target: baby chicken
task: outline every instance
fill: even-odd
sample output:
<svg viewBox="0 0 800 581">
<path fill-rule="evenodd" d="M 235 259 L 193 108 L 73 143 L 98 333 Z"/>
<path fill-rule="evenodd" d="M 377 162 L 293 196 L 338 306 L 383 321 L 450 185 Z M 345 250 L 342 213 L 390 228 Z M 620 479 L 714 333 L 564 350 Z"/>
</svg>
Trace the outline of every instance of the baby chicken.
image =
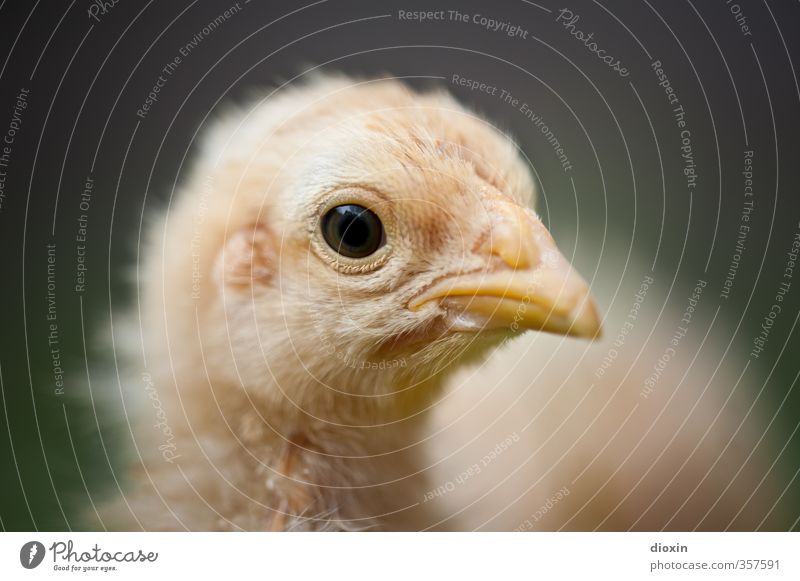
<svg viewBox="0 0 800 581">
<path fill-rule="evenodd" d="M 135 426 L 137 460 L 134 486 L 112 510 L 113 527 L 155 530 L 404 530 L 426 528 L 445 522 L 455 508 L 421 500 L 438 483 L 427 481 L 433 461 L 427 455 L 428 421 L 453 373 L 528 329 L 589 338 L 599 335 L 600 321 L 587 285 L 564 258 L 532 207 L 536 192 L 529 170 L 512 141 L 443 92 L 418 93 L 393 80 L 358 81 L 341 77 L 321 77 L 298 88 L 282 89 L 250 107 L 230 112 L 209 132 L 181 193 L 153 228 L 140 277 L 139 325 L 151 397 L 158 411 L 143 409 Z"/>
<path fill-rule="evenodd" d="M 141 324 L 149 379 L 159 400 L 160 430 L 146 414 L 136 438 L 142 459 L 136 478 L 138 486 L 118 510 L 146 529 L 239 529 L 284 530 L 418 528 L 417 497 L 425 488 L 421 449 L 427 410 L 434 406 L 447 375 L 463 361 L 478 358 L 509 336 L 530 329 L 589 337 L 599 332 L 599 319 L 585 283 L 572 269 L 533 210 L 534 184 L 512 141 L 442 92 L 418 94 L 397 81 L 363 81 L 326 77 L 274 95 L 250 109 L 229 114 L 210 132 L 182 194 L 156 225 L 141 276 Z"/>
</svg>

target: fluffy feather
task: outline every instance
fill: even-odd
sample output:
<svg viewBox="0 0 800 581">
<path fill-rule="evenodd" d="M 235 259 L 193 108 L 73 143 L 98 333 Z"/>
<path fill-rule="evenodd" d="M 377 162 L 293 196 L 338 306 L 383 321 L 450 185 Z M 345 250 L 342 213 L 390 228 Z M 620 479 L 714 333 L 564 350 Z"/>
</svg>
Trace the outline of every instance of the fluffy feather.
<svg viewBox="0 0 800 581">
<path fill-rule="evenodd" d="M 664 479 L 698 441 L 699 421 L 683 432 L 662 428 L 628 462 L 621 462 L 631 447 L 618 439 L 639 439 L 656 412 L 636 415 L 626 429 L 614 434 L 636 399 L 623 378 L 609 377 L 592 388 L 586 362 L 572 370 L 587 344 L 534 334 L 507 346 L 508 330 L 448 334 L 439 311 L 411 313 L 407 303 L 456 263 L 465 273 L 486 267 L 471 254 L 501 197 L 527 208 L 536 200 L 533 180 L 513 141 L 442 92 L 418 93 L 395 81 L 321 77 L 303 86 L 282 90 L 223 116 L 210 131 L 179 196 L 152 229 L 141 276 L 142 347 L 174 446 L 171 456 L 163 454 L 164 431 L 153 429 L 153 409 L 141 410 L 134 431 L 139 454 L 132 491 L 105 512 L 119 528 L 214 530 L 330 530 L 452 528 L 516 528 L 564 485 L 572 493 L 533 528 L 646 528 L 667 524 L 668 509 L 644 512 L 647 495 L 634 485 L 642 467 L 665 450 L 669 463 L 659 461 L 650 478 Z M 394 257 L 379 268 L 336 265 L 318 246 L 318 212 L 329 197 L 354 188 L 384 215 Z M 426 503 L 426 493 L 446 484 L 513 432 L 519 440 L 453 492 Z M 693 482 L 724 442 L 715 441 L 687 465 Z M 503 345 L 478 372 L 464 364 L 481 360 Z M 686 515 L 670 525 L 683 528 L 698 520 Z M 711 483 L 718 491 L 729 474 L 720 472 Z M 707 416 L 719 402 L 708 401 L 698 414 Z M 553 366 L 551 356 L 567 361 Z"/>
</svg>

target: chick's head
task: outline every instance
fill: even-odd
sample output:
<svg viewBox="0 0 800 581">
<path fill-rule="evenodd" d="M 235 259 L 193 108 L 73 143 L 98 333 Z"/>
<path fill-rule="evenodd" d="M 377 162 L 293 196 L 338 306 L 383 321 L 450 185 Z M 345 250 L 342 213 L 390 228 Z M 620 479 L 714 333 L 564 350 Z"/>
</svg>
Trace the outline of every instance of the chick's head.
<svg viewBox="0 0 800 581">
<path fill-rule="evenodd" d="M 266 104 L 230 140 L 229 150 L 239 153 L 234 190 L 239 190 L 236 213 L 227 212 L 226 241 L 219 261 L 229 311 L 247 302 L 260 323 L 259 341 L 274 340 L 309 363 L 372 365 L 387 360 L 401 360 L 411 365 L 435 364 L 481 350 L 501 338 L 528 329 L 591 337 L 599 331 L 599 320 L 586 284 L 573 270 L 532 208 L 534 186 L 528 167 L 509 138 L 441 92 L 418 94 L 398 82 L 357 83 L 327 82 Z"/>
</svg>

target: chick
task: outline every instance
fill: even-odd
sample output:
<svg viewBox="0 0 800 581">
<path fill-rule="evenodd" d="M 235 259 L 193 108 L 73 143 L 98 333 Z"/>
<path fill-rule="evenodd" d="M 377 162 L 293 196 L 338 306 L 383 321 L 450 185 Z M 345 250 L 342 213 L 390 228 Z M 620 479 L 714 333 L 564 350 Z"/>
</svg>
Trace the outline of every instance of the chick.
<svg viewBox="0 0 800 581">
<path fill-rule="evenodd" d="M 423 441 L 428 410 L 434 407 L 446 378 L 460 362 L 477 359 L 509 336 L 529 328 L 590 337 L 599 331 L 599 319 L 586 285 L 565 260 L 532 208 L 534 184 L 512 141 L 443 92 L 417 93 L 397 81 L 324 77 L 224 116 L 207 136 L 182 193 L 153 228 L 141 275 L 140 324 L 148 377 L 158 401 L 159 429 L 153 430 L 152 412 L 144 412 L 136 436 L 140 457 L 134 491 L 126 495 L 115 516 L 128 519 L 119 526 L 152 529 L 335 530 L 420 527 L 417 497 L 425 487 Z"/>
<path fill-rule="evenodd" d="M 445 522 L 455 508 L 421 499 L 438 483 L 429 479 L 438 460 L 430 457 L 428 422 L 453 374 L 467 363 L 478 361 L 526 329 L 593 339 L 600 333 L 600 320 L 586 283 L 571 267 L 532 208 L 535 198 L 534 181 L 512 141 L 443 92 L 419 93 L 396 81 L 321 77 L 298 88 L 280 90 L 250 107 L 228 112 L 209 132 L 180 195 L 152 228 L 140 280 L 139 326 L 148 379 L 158 403 L 155 431 L 152 408 L 143 410 L 134 430 L 138 458 L 132 490 L 112 509 L 112 527 L 168 530 L 400 530 L 425 528 Z M 582 377 L 576 377 L 578 391 L 588 389 Z"/>
</svg>

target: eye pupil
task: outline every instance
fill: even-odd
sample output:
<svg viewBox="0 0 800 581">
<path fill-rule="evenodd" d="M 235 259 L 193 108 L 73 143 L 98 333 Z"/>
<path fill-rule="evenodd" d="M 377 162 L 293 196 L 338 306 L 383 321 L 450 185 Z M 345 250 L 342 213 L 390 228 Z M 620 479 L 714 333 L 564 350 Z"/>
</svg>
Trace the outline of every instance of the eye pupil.
<svg viewBox="0 0 800 581">
<path fill-rule="evenodd" d="M 321 225 L 323 235 L 328 245 L 339 254 L 352 258 L 363 258 L 372 254 L 380 248 L 385 242 L 384 231 L 381 221 L 375 213 L 365 207 L 354 204 L 346 204 L 332 208 L 323 217 Z"/>
</svg>

